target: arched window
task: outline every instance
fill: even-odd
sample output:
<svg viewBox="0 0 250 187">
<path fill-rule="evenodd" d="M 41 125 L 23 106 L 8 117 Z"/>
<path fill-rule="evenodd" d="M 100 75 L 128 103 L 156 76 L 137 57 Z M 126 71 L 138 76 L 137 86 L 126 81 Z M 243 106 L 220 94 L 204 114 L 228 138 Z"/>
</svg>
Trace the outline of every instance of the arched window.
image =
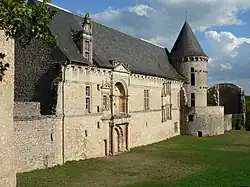
<svg viewBox="0 0 250 187">
<path fill-rule="evenodd" d="M 115 88 L 114 93 L 115 97 L 114 101 L 115 99 L 115 103 L 116 111 L 119 113 L 126 113 L 127 111 L 126 107 L 127 109 L 126 98 L 125 91 L 124 87 L 122 83 L 119 82 L 115 84 Z"/>
</svg>

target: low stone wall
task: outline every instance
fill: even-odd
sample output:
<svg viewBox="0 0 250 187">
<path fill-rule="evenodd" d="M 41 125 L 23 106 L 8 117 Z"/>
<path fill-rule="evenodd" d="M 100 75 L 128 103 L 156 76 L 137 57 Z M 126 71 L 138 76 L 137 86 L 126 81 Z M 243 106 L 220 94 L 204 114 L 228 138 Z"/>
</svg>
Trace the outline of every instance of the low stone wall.
<svg viewBox="0 0 250 187">
<path fill-rule="evenodd" d="M 225 131 L 229 131 L 232 130 L 232 114 L 227 114 L 229 115 L 224 115 L 224 127 Z"/>
<path fill-rule="evenodd" d="M 211 107 L 207 107 L 207 124 L 209 128 L 210 133 L 208 134 L 212 136 L 215 135 L 219 135 L 224 134 L 225 131 L 224 126 L 224 107 L 222 106 L 209 106 Z"/>
<path fill-rule="evenodd" d="M 15 156 L 15 163 L 16 169 L 18 173 L 23 172 L 50 167 L 62 163 L 61 142 L 61 119 L 54 116 L 38 116 L 36 117 L 20 116 L 14 119 L 14 134 Z"/>
<path fill-rule="evenodd" d="M 198 107 L 196 108 L 192 111 L 188 111 L 189 115 L 191 113 L 195 114 L 194 116 L 194 120 L 186 123 L 185 128 L 185 134 L 193 135 L 194 136 L 198 136 L 198 133 L 201 132 L 202 136 L 210 136 L 219 135 L 224 133 L 224 107 L 222 106 L 211 106 L 206 107 Z"/>
<path fill-rule="evenodd" d="M 14 117 L 20 116 L 20 117 L 24 116 L 22 117 L 31 116 L 40 116 L 40 103 L 36 102 L 15 102 L 14 105 L 14 109 L 13 113 Z"/>
</svg>

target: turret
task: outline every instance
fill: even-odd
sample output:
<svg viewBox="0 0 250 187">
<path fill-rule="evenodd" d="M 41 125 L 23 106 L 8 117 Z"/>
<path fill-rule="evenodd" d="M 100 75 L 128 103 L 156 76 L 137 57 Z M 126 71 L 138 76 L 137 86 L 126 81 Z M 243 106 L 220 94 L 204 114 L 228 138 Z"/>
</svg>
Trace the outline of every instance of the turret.
<svg viewBox="0 0 250 187">
<path fill-rule="evenodd" d="M 188 107 L 203 107 L 207 106 L 207 68 L 208 56 L 205 54 L 197 40 L 189 24 L 185 21 L 180 33 L 172 49 L 170 55 L 170 60 L 172 64 L 178 72 L 184 76 L 188 80 L 188 84 L 184 85 L 188 99 Z"/>
</svg>

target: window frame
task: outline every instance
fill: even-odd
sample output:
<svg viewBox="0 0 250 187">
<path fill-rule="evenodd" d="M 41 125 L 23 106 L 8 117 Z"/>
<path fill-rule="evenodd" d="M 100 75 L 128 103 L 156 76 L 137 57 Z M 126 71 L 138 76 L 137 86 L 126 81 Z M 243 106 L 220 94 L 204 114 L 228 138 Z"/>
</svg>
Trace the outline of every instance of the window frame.
<svg viewBox="0 0 250 187">
<path fill-rule="evenodd" d="M 91 113 L 91 86 L 90 85 L 86 85 L 85 88 L 85 110 L 87 113 Z M 89 91 L 86 90 L 89 89 Z"/>
<path fill-rule="evenodd" d="M 194 67 L 191 67 L 191 76 L 190 80 L 191 78 L 190 83 L 191 81 L 191 86 L 195 86 L 195 81 L 196 83 L 195 78 L 195 71 Z"/>
<path fill-rule="evenodd" d="M 191 107 L 195 107 L 195 103 L 196 105 L 195 100 L 195 93 L 191 93 Z"/>
<path fill-rule="evenodd" d="M 148 89 L 144 89 L 144 110 L 146 111 L 150 110 L 149 101 L 150 99 L 149 94 L 149 90 Z"/>
</svg>

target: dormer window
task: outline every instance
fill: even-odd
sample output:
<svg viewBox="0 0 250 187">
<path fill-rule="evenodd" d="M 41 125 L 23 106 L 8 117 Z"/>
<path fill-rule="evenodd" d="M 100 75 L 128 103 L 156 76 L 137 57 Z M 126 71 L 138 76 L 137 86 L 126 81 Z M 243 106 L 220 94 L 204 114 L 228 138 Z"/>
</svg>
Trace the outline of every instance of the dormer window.
<svg viewBox="0 0 250 187">
<path fill-rule="evenodd" d="M 90 42 L 89 41 L 85 41 L 85 51 L 88 51 L 89 53 L 90 48 L 90 46 L 89 48 Z"/>
<path fill-rule="evenodd" d="M 85 52 L 85 58 L 88 60 L 90 60 L 89 56 L 89 52 Z"/>
</svg>

